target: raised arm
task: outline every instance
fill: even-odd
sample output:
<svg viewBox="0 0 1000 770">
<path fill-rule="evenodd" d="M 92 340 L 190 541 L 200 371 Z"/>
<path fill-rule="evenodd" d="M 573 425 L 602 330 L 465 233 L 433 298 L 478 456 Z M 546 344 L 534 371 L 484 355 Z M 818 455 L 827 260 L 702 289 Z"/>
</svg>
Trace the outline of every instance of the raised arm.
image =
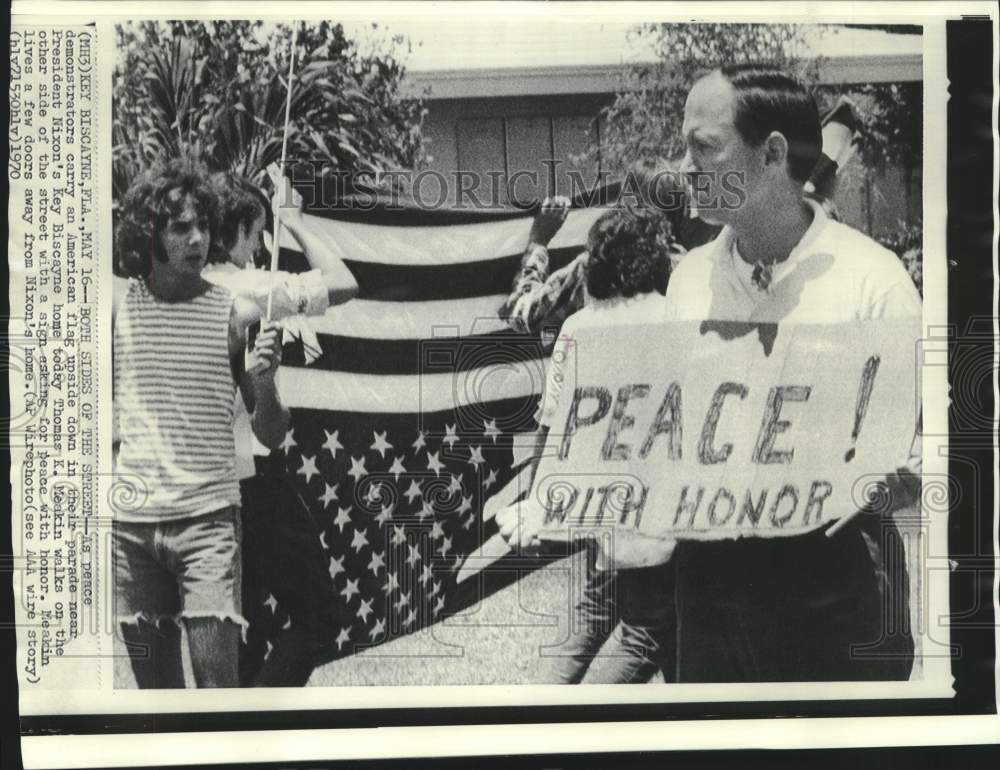
<svg viewBox="0 0 1000 770">
<path fill-rule="evenodd" d="M 572 304 L 580 300 L 578 278 L 575 270 L 562 270 L 550 276 L 547 246 L 565 221 L 568 214 L 569 200 L 564 197 L 546 198 L 533 222 L 519 271 L 510 294 L 498 311 L 498 315 L 514 330 L 523 333 L 533 333 L 546 324 L 558 327 L 561 322 L 575 307 L 568 312 L 561 312 L 567 303 Z M 561 317 L 553 317 L 554 312 Z"/>
<path fill-rule="evenodd" d="M 280 207 L 280 217 L 282 226 L 288 230 L 299 244 L 310 266 L 320 271 L 327 290 L 328 300 L 330 306 L 346 303 L 357 296 L 359 288 L 355 277 L 327 242 L 310 231 L 304 222 L 302 210 L 303 201 L 300 194 L 294 190 L 287 178 L 278 179 L 272 178 L 276 181 L 275 207 Z"/>
</svg>

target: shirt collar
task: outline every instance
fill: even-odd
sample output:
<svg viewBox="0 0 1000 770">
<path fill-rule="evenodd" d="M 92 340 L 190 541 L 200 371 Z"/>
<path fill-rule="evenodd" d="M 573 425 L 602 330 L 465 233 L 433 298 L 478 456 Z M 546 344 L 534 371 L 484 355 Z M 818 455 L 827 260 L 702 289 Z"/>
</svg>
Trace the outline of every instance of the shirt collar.
<svg viewBox="0 0 1000 770">
<path fill-rule="evenodd" d="M 771 288 L 788 275 L 810 252 L 810 248 L 828 222 L 828 217 L 820 204 L 806 197 L 804 201 L 813 213 L 813 219 L 810 225 L 790 253 L 788 258 L 779 263 L 772 272 Z M 717 251 L 717 256 L 726 259 L 743 261 L 736 255 L 735 235 L 730 226 L 726 226 L 720 235 L 719 240 L 721 248 Z M 748 266 L 748 271 L 753 268 L 747 263 L 742 263 Z"/>
</svg>

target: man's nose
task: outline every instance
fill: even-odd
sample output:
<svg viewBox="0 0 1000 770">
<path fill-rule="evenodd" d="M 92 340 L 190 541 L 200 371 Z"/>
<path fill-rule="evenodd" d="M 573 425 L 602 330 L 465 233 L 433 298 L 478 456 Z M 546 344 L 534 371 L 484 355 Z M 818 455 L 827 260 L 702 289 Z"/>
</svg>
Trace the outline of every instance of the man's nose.
<svg viewBox="0 0 1000 770">
<path fill-rule="evenodd" d="M 688 174 L 694 171 L 694 165 L 689 151 L 686 151 L 680 163 L 679 170 L 682 174 Z"/>
<path fill-rule="evenodd" d="M 191 228 L 190 244 L 193 245 L 201 243 L 205 238 L 205 231 L 200 227 L 196 226 Z"/>
</svg>

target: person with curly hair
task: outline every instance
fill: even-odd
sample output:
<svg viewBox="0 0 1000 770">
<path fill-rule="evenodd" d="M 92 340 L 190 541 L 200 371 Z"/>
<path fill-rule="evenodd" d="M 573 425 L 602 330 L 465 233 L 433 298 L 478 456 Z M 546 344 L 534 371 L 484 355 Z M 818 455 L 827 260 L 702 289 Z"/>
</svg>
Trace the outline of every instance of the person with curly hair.
<svg viewBox="0 0 1000 770">
<path fill-rule="evenodd" d="M 590 683 L 607 684 L 647 682 L 659 669 L 669 679 L 673 666 L 673 645 L 658 640 L 668 638 L 673 627 L 672 566 L 614 571 L 596 539 L 588 539 L 584 553 L 585 583 L 570 612 L 568 639 L 547 653 L 552 661 L 545 680 L 562 684 Z M 669 221 L 658 209 L 640 205 L 611 209 L 596 220 L 589 231 L 584 266 L 584 306 L 565 321 L 554 345 L 538 415 L 539 430 L 531 475 L 537 470 L 564 385 L 564 368 L 575 331 L 583 326 L 658 320 L 662 313 L 662 294 L 669 278 L 672 228 Z M 510 542 L 516 542 L 517 512 L 516 504 L 496 514 L 500 533 Z"/>
<path fill-rule="evenodd" d="M 241 627 L 245 629 L 240 598 L 240 501 L 233 434 L 234 397 L 238 388 L 250 414 L 253 432 L 264 445 L 279 446 L 291 417 L 278 398 L 275 381 L 281 351 L 278 326 L 264 322 L 248 357 L 247 328 L 258 316 L 252 305 L 202 277 L 207 260 L 225 258 L 219 238 L 219 201 L 203 165 L 188 157 L 161 163 L 136 180 L 125 196 L 116 235 L 116 262 L 130 280 L 116 285 L 113 319 L 116 476 L 138 489 L 140 504 L 115 511 L 114 554 L 116 611 L 139 688 L 184 688 L 180 623 L 187 632 L 193 676 L 198 687 L 232 687 L 237 685 L 237 649 Z"/>
</svg>

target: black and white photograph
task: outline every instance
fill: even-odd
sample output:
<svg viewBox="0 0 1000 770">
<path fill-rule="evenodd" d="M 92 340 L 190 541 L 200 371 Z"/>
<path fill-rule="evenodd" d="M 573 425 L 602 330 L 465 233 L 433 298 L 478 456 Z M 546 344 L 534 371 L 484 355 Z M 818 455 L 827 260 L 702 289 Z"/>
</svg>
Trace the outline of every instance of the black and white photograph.
<svg viewBox="0 0 1000 770">
<path fill-rule="evenodd" d="M 947 12 L 896 2 L 853 16 L 835 2 L 812 14 L 761 6 L 730 15 L 702 4 L 511 3 L 343 4 L 118 6 L 73 2 L 64 19 L 22 7 L 11 34 L 10 335 L 13 556 L 21 708 L 29 722 L 64 715 L 68 733 L 269 730 L 267 713 L 287 712 L 281 728 L 436 725 L 440 713 L 470 724 L 593 721 L 585 746 L 598 746 L 601 721 L 691 720 L 694 743 L 707 715 L 742 719 L 743 746 L 785 741 L 775 719 L 755 738 L 754 717 L 928 718 L 930 714 L 996 714 L 995 507 L 956 467 L 989 484 L 997 421 L 979 394 L 995 386 L 995 309 L 957 324 L 957 194 L 952 184 L 952 107 L 961 99 Z M 997 183 L 994 156 L 960 159 Z M 981 289 L 996 279 L 995 231 L 992 264 L 975 267 Z M 136 735 L 116 762 L 141 762 L 143 748 Z M 233 755 L 256 762 L 254 731 Z M 956 367 L 956 343 L 969 346 L 966 369 Z M 982 17 L 995 45 L 996 10 Z"/>
<path fill-rule="evenodd" d="M 922 29 L 918 26 L 727 24 L 555 24 L 520 35 L 525 69 L 497 76 L 475 50 L 488 25 L 469 21 L 435 32 L 424 24 L 349 29 L 335 22 L 148 21 L 120 25 L 114 84 L 115 332 L 116 483 L 136 486 L 115 516 L 115 607 L 135 684 L 141 688 L 268 686 L 761 682 L 909 680 L 923 674 L 910 610 L 920 603 L 919 564 L 906 558 L 919 539 L 920 451 L 913 357 L 922 315 Z"/>
</svg>

